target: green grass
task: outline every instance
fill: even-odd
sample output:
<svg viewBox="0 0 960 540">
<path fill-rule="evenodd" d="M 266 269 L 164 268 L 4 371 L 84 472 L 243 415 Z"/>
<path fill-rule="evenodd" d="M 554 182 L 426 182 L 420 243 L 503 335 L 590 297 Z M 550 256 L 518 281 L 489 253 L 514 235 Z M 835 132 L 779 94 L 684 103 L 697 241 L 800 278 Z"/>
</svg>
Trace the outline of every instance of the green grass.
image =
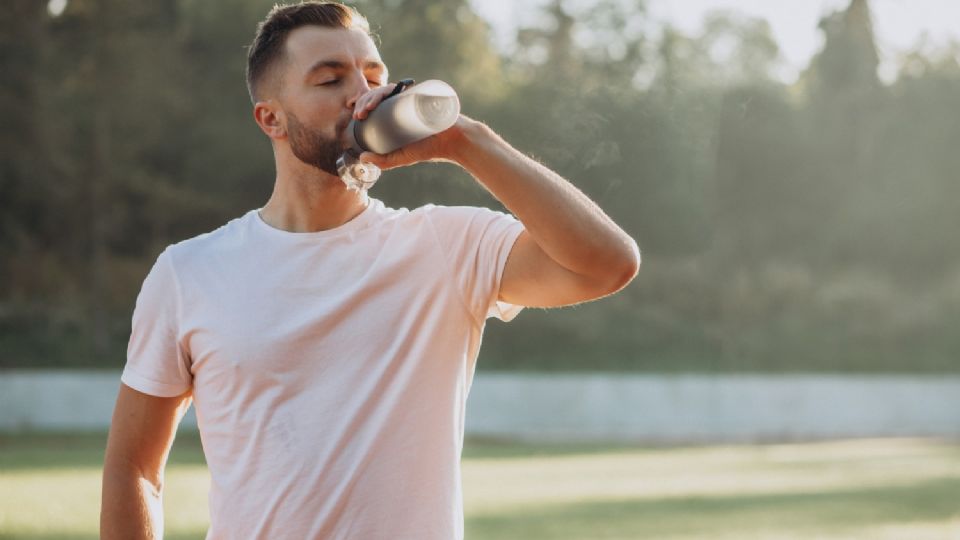
<svg viewBox="0 0 960 540">
<path fill-rule="evenodd" d="M 534 445 L 492 441 L 468 441 L 464 454 L 463 469 L 467 538 L 472 539 L 571 539 L 702 538 L 943 539 L 960 538 L 960 442 L 896 439 L 828 442 L 782 445 L 650 448 L 615 445 Z M 0 436 L 0 539 L 92 539 L 97 537 L 103 434 Z M 207 524 L 206 499 L 208 478 L 198 438 L 192 433 L 179 434 L 167 471 L 165 499 L 167 539 L 202 538 Z"/>
</svg>

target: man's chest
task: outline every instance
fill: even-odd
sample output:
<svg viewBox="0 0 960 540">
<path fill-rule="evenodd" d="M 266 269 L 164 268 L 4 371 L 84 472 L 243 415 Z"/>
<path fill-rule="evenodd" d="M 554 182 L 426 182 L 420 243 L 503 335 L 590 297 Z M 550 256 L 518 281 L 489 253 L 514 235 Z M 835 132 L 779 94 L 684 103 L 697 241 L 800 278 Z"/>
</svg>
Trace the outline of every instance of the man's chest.
<svg viewBox="0 0 960 540">
<path fill-rule="evenodd" d="M 305 373 L 353 363 L 362 369 L 363 363 L 422 346 L 434 330 L 465 314 L 441 254 L 431 250 L 397 249 L 368 251 L 354 257 L 301 257 L 293 263 L 228 268 L 219 279 L 194 292 L 191 301 L 185 304 L 182 332 L 197 383 L 214 378 L 225 382 L 228 378 L 251 381 L 264 376 L 295 379 Z"/>
</svg>

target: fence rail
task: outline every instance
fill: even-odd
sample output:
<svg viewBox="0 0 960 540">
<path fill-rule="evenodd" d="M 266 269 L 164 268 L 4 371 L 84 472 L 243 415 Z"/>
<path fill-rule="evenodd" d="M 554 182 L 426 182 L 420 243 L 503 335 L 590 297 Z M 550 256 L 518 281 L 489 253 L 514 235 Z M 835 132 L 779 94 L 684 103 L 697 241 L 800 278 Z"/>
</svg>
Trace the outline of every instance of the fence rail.
<svg viewBox="0 0 960 540">
<path fill-rule="evenodd" d="M 466 435 L 542 441 L 635 441 L 653 443 L 698 443 L 774 441 L 864 437 L 898 437 L 905 436 L 960 437 L 960 376 L 737 375 L 581 374 L 534 374 L 481 372 L 476 375 L 467 405 Z M 37 371 L 0 371 L 0 432 L 107 429 L 119 384 L 119 371 Z M 183 429 L 197 429 L 192 408 L 182 424 Z"/>
</svg>

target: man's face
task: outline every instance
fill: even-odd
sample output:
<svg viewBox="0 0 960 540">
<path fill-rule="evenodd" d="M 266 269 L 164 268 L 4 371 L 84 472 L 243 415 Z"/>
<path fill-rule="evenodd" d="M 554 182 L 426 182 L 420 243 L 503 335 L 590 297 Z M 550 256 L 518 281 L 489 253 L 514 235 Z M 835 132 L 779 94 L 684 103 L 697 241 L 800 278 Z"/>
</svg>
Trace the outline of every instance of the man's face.
<svg viewBox="0 0 960 540">
<path fill-rule="evenodd" d="M 386 69 L 371 38 L 360 29 L 337 29 L 315 26 L 306 26 L 294 30 L 287 38 L 285 60 L 282 66 L 282 86 L 279 90 L 278 100 L 286 114 L 286 129 L 292 153 L 301 161 L 314 166 L 332 175 L 337 175 L 335 162 L 346 147 L 345 130 L 350 121 L 356 99 L 371 89 L 384 84 L 386 80 Z"/>
</svg>

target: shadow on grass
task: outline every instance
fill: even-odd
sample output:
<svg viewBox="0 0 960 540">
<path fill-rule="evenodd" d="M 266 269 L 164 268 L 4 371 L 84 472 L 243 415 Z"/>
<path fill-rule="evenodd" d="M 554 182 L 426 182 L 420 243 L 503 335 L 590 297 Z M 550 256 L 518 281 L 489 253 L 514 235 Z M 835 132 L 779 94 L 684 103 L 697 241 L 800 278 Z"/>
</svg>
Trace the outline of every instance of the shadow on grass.
<svg viewBox="0 0 960 540">
<path fill-rule="evenodd" d="M 498 538 L 538 538 L 561 539 L 599 538 L 652 538 L 678 534 L 710 536 L 711 532 L 741 533 L 746 537 L 765 531 L 829 531 L 838 532 L 888 523 L 906 523 L 920 521 L 948 521 L 960 514 L 960 477 L 906 485 L 886 486 L 816 493 L 790 493 L 759 495 L 597 501 L 519 509 L 513 513 L 468 517 L 466 524 L 467 537 L 475 539 Z"/>
<path fill-rule="evenodd" d="M 107 438 L 106 432 L 45 434 L 44 433 L 0 434 L 0 470 L 55 469 L 102 467 Z M 636 453 L 646 450 L 633 445 L 568 444 L 527 444 L 509 440 L 482 438 L 469 438 L 465 443 L 463 459 L 501 459 L 592 454 L 624 450 Z M 170 457 L 168 465 L 205 465 L 199 434 L 191 431 L 178 432 Z"/>
<path fill-rule="evenodd" d="M 473 459 L 507 459 L 560 456 L 602 454 L 613 452 L 628 451 L 635 454 L 641 454 L 648 451 L 653 452 L 658 448 L 641 446 L 635 444 L 597 443 L 532 443 L 520 442 L 516 440 L 474 436 L 466 438 L 463 449 L 462 458 L 466 460 Z"/>
</svg>

